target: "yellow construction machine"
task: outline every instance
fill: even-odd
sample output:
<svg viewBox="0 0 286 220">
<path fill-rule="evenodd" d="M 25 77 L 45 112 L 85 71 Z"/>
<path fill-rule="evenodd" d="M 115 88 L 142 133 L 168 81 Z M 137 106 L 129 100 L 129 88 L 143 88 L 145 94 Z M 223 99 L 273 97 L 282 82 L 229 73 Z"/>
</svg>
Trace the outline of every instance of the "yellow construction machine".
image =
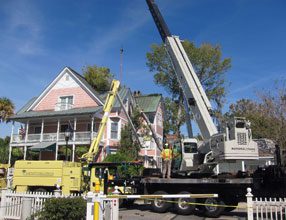
<svg viewBox="0 0 286 220">
<path fill-rule="evenodd" d="M 0 164 L 0 185 L 1 189 L 4 188 L 8 187 L 7 186 L 7 173 L 9 166 L 9 164 Z"/>
<path fill-rule="evenodd" d="M 97 137 L 93 140 L 88 152 L 81 157 L 81 162 L 57 161 L 53 161 L 49 160 L 45 161 L 36 161 L 20 160 L 15 162 L 13 181 L 13 188 L 15 188 L 17 192 L 34 191 L 51 191 L 57 188 L 61 188 L 64 195 L 67 195 L 74 192 L 82 192 L 89 188 L 89 190 L 94 191 L 96 185 L 97 189 L 99 184 L 101 184 L 98 177 L 94 175 L 90 175 L 94 170 L 90 171 L 88 164 L 95 162 L 100 150 L 100 142 L 102 138 L 110 112 L 116 99 L 120 84 L 118 80 L 113 80 L 111 86 L 111 90 L 108 95 L 103 109 L 103 116 L 100 125 Z"/>
</svg>

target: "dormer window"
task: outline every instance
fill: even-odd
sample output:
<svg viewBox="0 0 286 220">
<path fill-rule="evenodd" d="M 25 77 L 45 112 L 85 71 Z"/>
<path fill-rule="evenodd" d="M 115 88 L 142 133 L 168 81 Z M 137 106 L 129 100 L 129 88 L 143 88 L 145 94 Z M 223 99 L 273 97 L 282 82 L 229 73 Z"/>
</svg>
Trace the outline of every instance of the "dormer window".
<svg viewBox="0 0 286 220">
<path fill-rule="evenodd" d="M 57 111 L 68 110 L 73 108 L 73 96 L 61 96 L 63 97 L 59 97 L 59 101 L 56 105 L 56 106 L 55 110 Z"/>
</svg>

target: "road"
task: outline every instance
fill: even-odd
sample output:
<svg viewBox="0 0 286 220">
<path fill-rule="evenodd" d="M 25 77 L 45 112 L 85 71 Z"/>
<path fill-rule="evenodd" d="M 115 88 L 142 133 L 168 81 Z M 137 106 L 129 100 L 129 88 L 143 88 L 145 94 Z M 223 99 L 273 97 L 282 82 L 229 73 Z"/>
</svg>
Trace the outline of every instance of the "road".
<svg viewBox="0 0 286 220">
<path fill-rule="evenodd" d="M 150 205 L 138 202 L 131 206 L 127 208 L 121 208 L 119 213 L 120 217 L 119 219 L 126 220 L 159 220 L 161 219 L 168 220 L 211 220 L 214 218 L 207 218 L 203 216 L 198 213 L 193 214 L 195 215 L 185 216 L 179 215 L 172 213 L 174 212 L 160 213 L 155 213 L 151 211 L 150 206 Z M 216 218 L 216 219 L 227 220 L 246 220 L 246 214 L 245 212 L 241 212 L 237 210 L 233 210 L 235 211 L 228 213 L 224 213 L 220 218 Z"/>
</svg>

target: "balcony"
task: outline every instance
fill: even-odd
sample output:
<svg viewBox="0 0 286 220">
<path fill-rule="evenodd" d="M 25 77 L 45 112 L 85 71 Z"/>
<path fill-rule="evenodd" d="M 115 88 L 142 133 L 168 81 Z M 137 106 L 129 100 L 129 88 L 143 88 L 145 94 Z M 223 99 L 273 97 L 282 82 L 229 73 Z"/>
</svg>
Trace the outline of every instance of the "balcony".
<svg viewBox="0 0 286 220">
<path fill-rule="evenodd" d="M 14 134 L 12 137 L 11 143 L 14 144 L 32 144 L 42 142 L 53 142 L 64 143 L 65 141 L 65 136 L 64 132 L 60 132 L 57 136 L 57 133 L 43 133 L 41 141 L 41 134 L 28 134 L 27 139 L 26 139 L 25 135 Z M 68 141 L 70 142 L 81 143 L 86 144 L 90 142 L 91 138 L 91 132 L 75 132 L 73 137 Z M 97 136 L 97 132 L 93 132 L 93 138 Z"/>
<path fill-rule="evenodd" d="M 55 107 L 55 111 L 59 111 L 68 110 L 73 108 L 73 104 L 69 103 L 65 103 L 59 102 L 61 103 L 56 103 Z"/>
</svg>

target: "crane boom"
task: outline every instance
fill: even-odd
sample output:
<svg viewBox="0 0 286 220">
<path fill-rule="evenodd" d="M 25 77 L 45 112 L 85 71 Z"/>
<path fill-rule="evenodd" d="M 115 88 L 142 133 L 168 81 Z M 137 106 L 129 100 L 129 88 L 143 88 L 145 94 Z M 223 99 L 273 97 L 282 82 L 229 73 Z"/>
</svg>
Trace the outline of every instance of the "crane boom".
<svg viewBox="0 0 286 220">
<path fill-rule="evenodd" d="M 88 152 L 81 157 L 82 160 L 86 160 L 88 162 L 93 162 L 95 157 L 97 156 L 99 152 L 99 148 L 102 137 L 105 130 L 109 115 L 114 103 L 116 99 L 116 95 L 117 95 L 119 89 L 120 83 L 118 80 L 113 80 L 112 82 L 110 91 L 107 96 L 103 109 L 104 114 L 100 123 L 98 134 L 97 136 L 92 142 Z"/>
<path fill-rule="evenodd" d="M 165 44 L 166 50 L 170 58 L 177 79 L 187 104 L 190 108 L 196 122 L 199 128 L 204 141 L 199 148 L 200 153 L 205 155 L 206 164 L 226 160 L 258 159 L 258 148 L 256 143 L 252 139 L 252 135 L 249 122 L 244 118 L 234 118 L 228 121 L 223 128 L 225 132 L 219 133 L 215 125 L 211 116 L 211 104 L 189 59 L 178 36 L 173 36 L 163 18 L 154 0 L 146 0 L 148 6 L 162 39 Z M 189 114 L 188 109 L 186 107 L 187 114 Z"/>
<path fill-rule="evenodd" d="M 201 134 L 204 139 L 209 139 L 210 137 L 218 132 L 209 112 L 211 109 L 211 104 L 202 86 L 186 53 L 178 36 L 172 36 L 170 31 L 161 14 L 157 6 L 153 0 L 146 0 L 150 11 L 152 15 L 161 37 L 165 43 L 167 51 L 175 71 L 178 80 L 181 88 L 188 103 L 200 130 Z"/>
</svg>

